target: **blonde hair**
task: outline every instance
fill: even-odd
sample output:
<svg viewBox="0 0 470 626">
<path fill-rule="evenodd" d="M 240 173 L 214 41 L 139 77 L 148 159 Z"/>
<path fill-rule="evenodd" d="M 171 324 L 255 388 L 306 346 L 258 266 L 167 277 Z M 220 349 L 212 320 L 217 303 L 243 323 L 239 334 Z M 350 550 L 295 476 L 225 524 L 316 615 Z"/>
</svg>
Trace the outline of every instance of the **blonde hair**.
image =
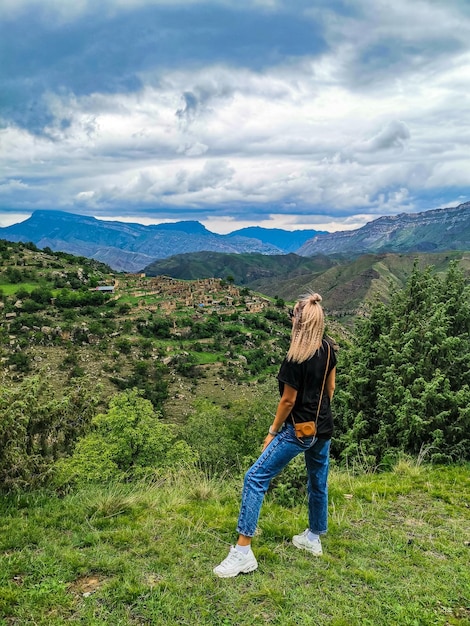
<svg viewBox="0 0 470 626">
<path fill-rule="evenodd" d="M 287 355 L 287 360 L 301 363 L 307 360 L 321 347 L 325 327 L 323 307 L 320 304 L 322 297 L 317 293 L 311 293 L 301 297 L 294 307 L 293 314 L 294 322 L 293 322 L 290 346 Z"/>
</svg>

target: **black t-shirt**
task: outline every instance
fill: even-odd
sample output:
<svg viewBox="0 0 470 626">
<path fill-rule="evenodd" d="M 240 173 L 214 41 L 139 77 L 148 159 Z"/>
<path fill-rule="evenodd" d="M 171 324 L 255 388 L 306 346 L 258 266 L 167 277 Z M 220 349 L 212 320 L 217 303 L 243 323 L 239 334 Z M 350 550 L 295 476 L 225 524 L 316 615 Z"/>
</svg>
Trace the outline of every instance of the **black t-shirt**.
<svg viewBox="0 0 470 626">
<path fill-rule="evenodd" d="M 324 376 L 327 362 L 328 348 L 327 342 L 324 338 L 321 348 L 309 359 L 301 363 L 297 363 L 284 359 L 277 377 L 279 382 L 279 390 L 282 397 L 285 383 L 297 391 L 297 395 L 295 405 L 286 421 L 292 423 L 292 414 L 296 422 L 315 421 Z M 322 400 L 317 423 L 317 431 L 319 438 L 330 439 L 333 433 L 333 419 L 328 395 L 324 389 Z M 329 345 L 330 355 L 327 376 L 335 366 L 337 360 L 333 349 Z"/>
</svg>

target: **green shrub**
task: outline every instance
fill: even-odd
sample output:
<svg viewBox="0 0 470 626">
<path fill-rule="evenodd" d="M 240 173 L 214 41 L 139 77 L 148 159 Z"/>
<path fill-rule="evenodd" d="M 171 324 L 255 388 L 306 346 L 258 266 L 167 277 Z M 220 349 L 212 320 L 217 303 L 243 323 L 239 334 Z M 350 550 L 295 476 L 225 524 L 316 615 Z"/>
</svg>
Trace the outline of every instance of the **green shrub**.
<svg viewBox="0 0 470 626">
<path fill-rule="evenodd" d="M 14 367 L 18 372 L 25 373 L 29 372 L 31 369 L 31 360 L 32 360 L 30 356 L 23 352 L 18 352 L 10 355 L 7 359 L 6 363 L 9 365 Z"/>
<path fill-rule="evenodd" d="M 153 316 L 149 321 L 137 321 L 137 330 L 143 337 L 150 338 L 154 338 L 167 339 L 171 337 L 172 322 L 166 317 Z"/>
<path fill-rule="evenodd" d="M 120 338 L 116 340 L 115 345 L 117 349 L 118 350 L 123 354 L 130 354 L 132 349 L 132 343 L 126 338 Z"/>
<path fill-rule="evenodd" d="M 54 461 L 61 456 L 70 452 L 78 436 L 83 434 L 90 423 L 97 401 L 97 394 L 90 384 L 76 383 L 61 391 L 61 398 L 57 399 L 50 381 L 43 376 L 29 377 L 14 388 L 0 387 L 0 490 L 5 491 L 28 487 L 34 487 L 47 481 Z"/>
<path fill-rule="evenodd" d="M 5 275 L 9 283 L 13 284 L 17 284 L 22 282 L 24 276 L 22 271 L 14 267 L 10 266 L 6 269 Z"/>
<path fill-rule="evenodd" d="M 20 300 L 22 300 L 26 299 L 30 297 L 30 293 L 27 289 L 22 286 L 18 288 L 16 292 L 16 298 Z"/>
<path fill-rule="evenodd" d="M 27 313 L 34 313 L 41 310 L 45 308 L 45 305 L 42 304 L 37 302 L 30 298 L 28 298 L 23 300 L 22 306 L 22 310 L 26 312 Z"/>
<path fill-rule="evenodd" d="M 163 402 L 168 398 L 168 368 L 163 364 L 156 361 L 138 361 L 133 364 L 133 371 L 127 378 L 119 377 L 110 377 L 111 382 L 117 386 L 119 390 L 138 388 L 143 396 L 143 397 L 152 402 L 153 406 L 157 409 L 161 407 Z M 118 371 L 115 363 L 114 365 L 114 371 Z"/>
<path fill-rule="evenodd" d="M 50 304 L 53 297 L 53 293 L 50 289 L 40 288 L 36 288 L 31 291 L 30 298 L 36 302 L 47 305 Z"/>
<path fill-rule="evenodd" d="M 300 454 L 292 460 L 272 482 L 270 488 L 270 495 L 279 505 L 287 507 L 293 507 L 303 501 L 307 496 L 307 473 L 304 455 Z"/>
<path fill-rule="evenodd" d="M 182 436 L 198 454 L 201 464 L 211 471 L 226 471 L 228 468 L 235 473 L 246 470 L 250 462 L 256 458 L 261 450 L 261 446 L 272 418 L 266 407 L 266 400 L 256 400 L 248 404 L 245 400 L 235 401 L 225 408 L 214 405 L 209 400 L 200 400 L 195 405 L 194 411 L 188 418 Z"/>
<path fill-rule="evenodd" d="M 189 377 L 195 377 L 195 372 L 194 365 L 196 361 L 196 358 L 193 354 L 185 352 L 176 355 L 173 360 L 175 371 L 184 376 Z"/>
<path fill-rule="evenodd" d="M 160 422 L 160 413 L 154 410 L 151 402 L 141 397 L 136 389 L 117 394 L 111 399 L 107 413 L 98 415 L 93 419 L 91 431 L 79 440 L 72 456 L 60 460 L 56 467 L 56 481 L 58 485 L 77 484 L 115 480 L 141 478 L 156 468 L 167 467 L 176 463 L 192 464 L 198 459 L 187 443 L 177 441 L 173 426 Z"/>
</svg>

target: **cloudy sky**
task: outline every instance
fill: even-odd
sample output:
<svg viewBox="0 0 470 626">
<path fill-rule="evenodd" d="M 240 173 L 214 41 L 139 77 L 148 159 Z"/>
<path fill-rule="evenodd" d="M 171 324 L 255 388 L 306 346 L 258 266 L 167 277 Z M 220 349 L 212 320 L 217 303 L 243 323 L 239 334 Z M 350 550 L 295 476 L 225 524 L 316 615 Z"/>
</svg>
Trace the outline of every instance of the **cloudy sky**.
<svg viewBox="0 0 470 626">
<path fill-rule="evenodd" d="M 226 233 L 248 225 L 293 229 L 312 228 L 332 231 L 356 228 L 379 216 L 456 205 L 470 199 L 470 0 L 0 0 L 0 226 L 26 219 L 35 209 L 57 209 L 109 219 L 145 223 L 197 219 L 214 232 Z"/>
</svg>

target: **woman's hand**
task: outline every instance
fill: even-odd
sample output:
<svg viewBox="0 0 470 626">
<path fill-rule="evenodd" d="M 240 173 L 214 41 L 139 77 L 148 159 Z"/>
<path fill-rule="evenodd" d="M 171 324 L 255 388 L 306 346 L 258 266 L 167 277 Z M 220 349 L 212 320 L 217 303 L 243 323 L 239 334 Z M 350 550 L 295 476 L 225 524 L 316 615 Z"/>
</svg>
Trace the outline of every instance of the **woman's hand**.
<svg viewBox="0 0 470 626">
<path fill-rule="evenodd" d="M 268 434 L 265 439 L 263 443 L 262 452 L 264 451 L 274 438 L 275 435 Z"/>
</svg>

